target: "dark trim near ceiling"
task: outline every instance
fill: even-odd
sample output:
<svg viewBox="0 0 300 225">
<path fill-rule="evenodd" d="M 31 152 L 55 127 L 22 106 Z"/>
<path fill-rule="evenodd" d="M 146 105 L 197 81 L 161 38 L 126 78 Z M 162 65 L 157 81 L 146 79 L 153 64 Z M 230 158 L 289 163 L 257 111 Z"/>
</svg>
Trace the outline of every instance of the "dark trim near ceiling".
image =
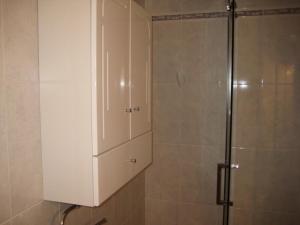
<svg viewBox="0 0 300 225">
<path fill-rule="evenodd" d="M 281 9 L 274 9 L 256 10 L 250 10 L 238 11 L 236 12 L 236 16 L 259 16 L 276 15 L 294 14 L 300 14 L 300 8 L 285 8 Z"/>
<path fill-rule="evenodd" d="M 224 18 L 228 16 L 228 12 L 208 12 L 206 13 L 196 13 L 184 14 L 164 15 L 154 16 L 152 17 L 152 21 L 161 21 L 180 20 L 189 20 L 193 19 L 212 18 Z M 273 9 L 252 10 L 248 10 L 238 11 L 234 14 L 237 16 L 260 16 L 277 15 L 296 14 L 300 14 L 300 7 L 298 8 L 293 8 Z"/>
<path fill-rule="evenodd" d="M 152 21 L 157 21 L 174 20 L 187 20 L 191 19 L 208 18 L 212 18 L 227 17 L 228 13 L 226 12 L 211 12 L 207 13 L 200 13 L 184 14 L 166 15 L 154 16 L 152 17 Z"/>
</svg>

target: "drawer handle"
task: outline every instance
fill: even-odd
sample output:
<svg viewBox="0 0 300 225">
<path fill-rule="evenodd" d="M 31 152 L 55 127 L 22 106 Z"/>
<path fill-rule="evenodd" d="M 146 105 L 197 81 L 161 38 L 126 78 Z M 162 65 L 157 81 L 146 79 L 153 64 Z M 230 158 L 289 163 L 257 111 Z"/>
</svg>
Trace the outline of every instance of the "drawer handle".
<svg viewBox="0 0 300 225">
<path fill-rule="evenodd" d="M 137 159 L 133 158 L 129 160 L 131 161 L 129 162 L 133 163 L 137 163 Z"/>
</svg>

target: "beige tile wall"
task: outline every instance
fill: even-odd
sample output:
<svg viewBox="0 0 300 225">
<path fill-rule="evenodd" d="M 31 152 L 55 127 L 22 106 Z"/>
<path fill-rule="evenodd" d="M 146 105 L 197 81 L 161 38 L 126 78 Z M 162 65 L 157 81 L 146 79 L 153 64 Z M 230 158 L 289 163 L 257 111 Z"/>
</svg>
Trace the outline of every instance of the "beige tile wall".
<svg viewBox="0 0 300 225">
<path fill-rule="evenodd" d="M 225 97 L 225 90 L 224 86 L 225 76 L 224 71 L 226 67 L 226 18 L 208 19 L 178 21 L 167 21 L 153 22 L 153 48 L 154 62 L 153 66 L 154 120 L 153 126 L 154 132 L 154 163 L 146 172 L 146 225 L 174 225 L 178 224 L 195 225 L 221 225 L 222 208 L 215 205 L 216 187 L 216 166 L 218 162 L 222 162 L 224 157 Z"/>
<path fill-rule="evenodd" d="M 0 0 L 0 225 L 58 225 L 61 213 L 68 205 L 43 201 L 42 196 L 43 189 L 42 182 L 42 168 L 40 134 L 39 103 L 38 49 L 37 30 L 37 0 Z M 135 179 L 122 189 L 101 207 L 97 208 L 83 208 L 75 211 L 68 219 L 67 224 L 78 225 L 94 224 L 105 216 L 108 220 L 108 225 L 144 225 L 145 210 L 144 197 L 145 193 L 144 184 L 144 175 L 142 174 Z"/>
<path fill-rule="evenodd" d="M 143 7 L 145 7 L 145 0 L 133 0 L 142 6 Z"/>
</svg>

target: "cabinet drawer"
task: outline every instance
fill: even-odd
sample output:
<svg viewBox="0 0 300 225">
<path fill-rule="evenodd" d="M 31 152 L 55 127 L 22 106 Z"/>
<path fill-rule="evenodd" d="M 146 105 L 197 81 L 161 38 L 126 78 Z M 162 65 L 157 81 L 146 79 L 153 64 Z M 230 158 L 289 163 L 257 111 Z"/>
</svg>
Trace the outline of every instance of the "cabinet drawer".
<svg viewBox="0 0 300 225">
<path fill-rule="evenodd" d="M 149 132 L 132 140 L 131 143 L 131 158 L 136 162 L 134 163 L 133 164 L 133 176 L 137 175 L 139 173 L 149 165 L 152 163 L 152 132 Z"/>
<path fill-rule="evenodd" d="M 130 159 L 130 142 L 120 146 L 98 157 L 98 166 L 99 198 L 99 202 L 101 203 L 111 196 L 114 193 L 129 181 L 132 176 L 132 171 L 133 169 L 132 164 L 129 159 Z"/>
</svg>

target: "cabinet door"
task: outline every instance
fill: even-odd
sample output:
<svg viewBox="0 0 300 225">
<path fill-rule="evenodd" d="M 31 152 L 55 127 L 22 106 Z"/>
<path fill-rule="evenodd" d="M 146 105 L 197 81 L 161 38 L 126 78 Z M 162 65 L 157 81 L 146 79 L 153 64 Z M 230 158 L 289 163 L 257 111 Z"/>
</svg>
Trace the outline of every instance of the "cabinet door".
<svg viewBox="0 0 300 225">
<path fill-rule="evenodd" d="M 96 203 L 97 206 L 102 203 L 117 191 L 129 181 L 132 177 L 132 173 L 133 169 L 132 164 L 130 161 L 130 142 L 124 144 L 101 155 L 96 158 L 98 161 L 98 171 L 94 174 L 98 174 L 98 188 L 99 186 L 98 193 L 99 199 Z"/>
<path fill-rule="evenodd" d="M 144 9 L 137 5 L 136 3 L 132 2 L 131 11 L 131 106 L 132 110 L 131 119 L 131 137 L 133 138 L 146 132 L 151 129 L 151 18 L 145 13 Z"/>
<path fill-rule="evenodd" d="M 133 176 L 137 175 L 139 173 L 147 167 L 152 161 L 152 132 L 149 132 L 145 134 L 134 139 L 130 142 L 131 154 L 130 161 L 133 162 Z"/>
<path fill-rule="evenodd" d="M 100 26 L 98 23 L 97 41 L 98 51 L 97 60 L 99 65 L 98 68 L 98 74 L 102 74 L 98 78 L 98 118 L 99 128 L 98 130 L 101 142 L 100 153 L 123 143 L 130 139 L 130 114 L 127 110 L 130 108 L 129 93 L 129 68 L 130 20 L 130 7 L 129 0 L 103 0 L 99 1 L 98 12 L 98 21 L 100 21 Z"/>
</svg>

